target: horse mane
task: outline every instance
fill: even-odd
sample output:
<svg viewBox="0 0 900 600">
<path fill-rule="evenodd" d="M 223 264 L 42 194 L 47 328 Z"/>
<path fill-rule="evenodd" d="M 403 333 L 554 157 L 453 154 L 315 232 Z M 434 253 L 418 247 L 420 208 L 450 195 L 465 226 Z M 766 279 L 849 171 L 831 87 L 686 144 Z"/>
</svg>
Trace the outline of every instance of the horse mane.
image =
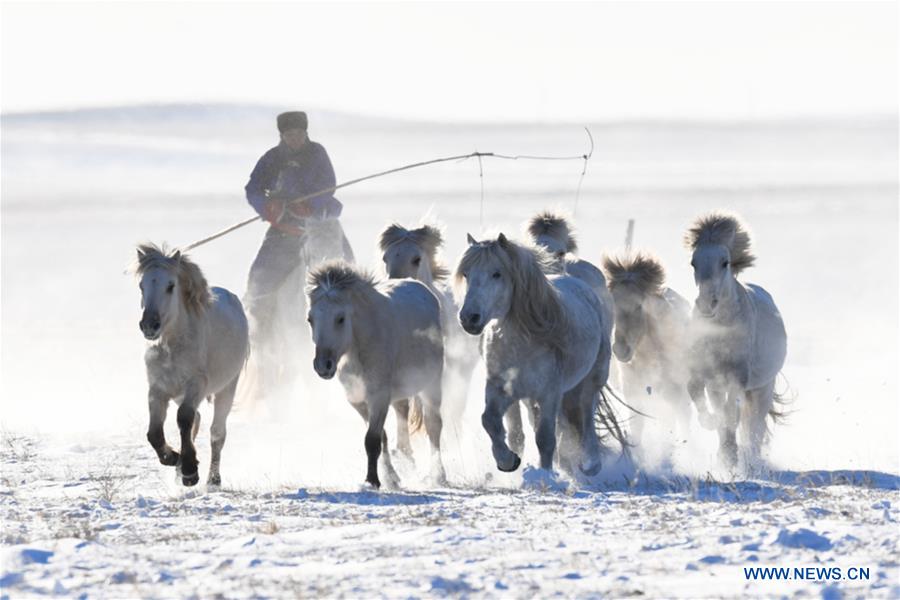
<svg viewBox="0 0 900 600">
<path fill-rule="evenodd" d="M 628 254 L 617 256 L 604 256 L 603 263 L 603 268 L 608 281 L 608 287 L 612 290 L 621 285 L 631 285 L 642 295 L 657 295 L 661 293 L 665 279 L 665 271 L 659 259 L 650 253 L 639 252 L 635 254 Z"/>
<path fill-rule="evenodd" d="M 574 234 L 574 228 L 564 215 L 549 210 L 545 210 L 531 218 L 527 225 L 527 230 L 530 236 L 535 239 L 541 235 L 546 235 L 565 243 L 567 252 L 573 253 L 577 251 L 577 241 Z"/>
<path fill-rule="evenodd" d="M 151 243 L 145 243 L 137 246 L 137 263 L 134 269 L 136 275 L 140 276 L 151 268 L 160 268 L 175 272 L 183 301 L 188 311 L 194 314 L 202 314 L 212 303 L 213 299 L 208 283 L 198 265 L 179 250 L 170 250 L 164 243 L 161 247 Z"/>
<path fill-rule="evenodd" d="M 333 293 L 343 294 L 348 293 L 360 298 L 365 298 L 365 292 L 375 289 L 376 281 L 374 275 L 341 259 L 326 261 L 309 273 L 307 280 L 307 292 L 312 303 L 324 296 Z"/>
<path fill-rule="evenodd" d="M 379 247 L 382 252 L 386 252 L 390 246 L 403 241 L 409 241 L 422 249 L 428 257 L 433 280 L 444 280 L 449 276 L 450 272 L 437 256 L 438 249 L 443 246 L 443 238 L 441 230 L 436 225 L 425 224 L 415 229 L 410 230 L 397 223 L 393 223 L 385 228 L 379 239 Z"/>
<path fill-rule="evenodd" d="M 754 265 L 756 259 L 751 250 L 751 242 L 749 233 L 747 229 L 737 216 L 724 213 L 714 212 L 699 217 L 688 230 L 685 236 L 685 245 L 694 250 L 699 246 L 705 244 L 715 244 L 724 245 L 729 251 L 732 272 L 736 275 L 745 269 Z"/>
<path fill-rule="evenodd" d="M 513 301 L 511 305 L 509 316 L 513 323 L 534 342 L 549 346 L 560 355 L 565 350 L 567 318 L 557 290 L 550 282 L 545 274 L 554 268 L 555 258 L 542 248 L 525 245 L 509 240 L 501 234 L 497 239 L 470 244 L 460 261 L 455 274 L 457 286 L 462 286 L 463 274 L 475 266 L 494 258 L 500 262 L 511 277 Z"/>
</svg>

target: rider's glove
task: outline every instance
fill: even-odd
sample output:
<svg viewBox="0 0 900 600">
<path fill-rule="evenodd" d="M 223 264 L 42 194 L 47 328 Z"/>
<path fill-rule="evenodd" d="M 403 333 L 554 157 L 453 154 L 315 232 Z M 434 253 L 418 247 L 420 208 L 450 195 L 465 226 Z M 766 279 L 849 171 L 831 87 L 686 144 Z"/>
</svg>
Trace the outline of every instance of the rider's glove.
<svg viewBox="0 0 900 600">
<path fill-rule="evenodd" d="M 273 224 L 278 222 L 283 216 L 285 209 L 285 205 L 284 201 L 273 198 L 268 198 L 264 206 L 263 217 L 265 220 Z"/>
</svg>

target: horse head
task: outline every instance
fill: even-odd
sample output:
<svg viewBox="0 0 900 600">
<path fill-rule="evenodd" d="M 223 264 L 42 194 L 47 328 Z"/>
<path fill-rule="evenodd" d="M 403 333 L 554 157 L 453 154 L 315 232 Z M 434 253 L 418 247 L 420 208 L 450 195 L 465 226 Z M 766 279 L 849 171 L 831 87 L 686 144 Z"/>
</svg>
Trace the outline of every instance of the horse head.
<svg viewBox="0 0 900 600">
<path fill-rule="evenodd" d="M 457 281 L 464 282 L 465 290 L 464 300 L 458 316 L 460 324 L 466 332 L 472 335 L 480 335 L 488 323 L 495 319 L 502 320 L 510 310 L 513 298 L 514 284 L 513 266 L 508 251 L 510 244 L 505 236 L 501 233 L 496 240 L 476 241 L 471 235 L 467 237 L 469 245 L 461 260 L 457 270 Z"/>
<path fill-rule="evenodd" d="M 605 257 L 603 265 L 610 291 L 613 297 L 615 308 L 615 338 L 612 350 L 620 362 L 630 362 L 636 349 L 649 329 L 649 317 L 646 312 L 648 298 L 660 294 L 664 280 L 664 270 L 659 260 L 650 254 L 638 253 L 619 257 Z"/>
<path fill-rule="evenodd" d="M 154 341 L 158 339 L 177 322 L 182 312 L 203 310 L 211 301 L 209 289 L 205 279 L 197 266 L 179 251 L 170 252 L 151 244 L 138 246 L 136 274 L 139 278 L 139 288 L 141 292 L 142 317 L 139 323 L 140 330 L 147 340 Z"/>
<path fill-rule="evenodd" d="M 754 264 L 755 257 L 750 250 L 750 235 L 737 216 L 717 213 L 711 213 L 696 220 L 685 236 L 685 244 L 693 250 L 691 265 L 693 269 L 695 282 L 699 289 L 699 294 L 694 306 L 699 314 L 708 318 L 714 317 L 723 300 L 729 300 L 733 288 L 731 284 L 738 273 Z"/>
<path fill-rule="evenodd" d="M 359 286 L 365 285 L 372 286 L 373 282 L 370 276 L 359 271 L 351 265 L 343 261 L 332 261 L 324 264 L 312 272 L 309 277 L 309 310 L 307 318 L 315 347 L 314 369 L 318 375 L 324 379 L 331 379 L 336 373 L 340 360 L 351 348 L 353 337 L 353 324 L 356 300 L 359 296 Z"/>
<path fill-rule="evenodd" d="M 443 243 L 441 231 L 433 225 L 424 225 L 415 229 L 407 229 L 397 224 L 392 224 L 382 232 L 379 243 L 385 268 L 389 278 L 410 278 L 429 283 L 434 280 L 446 277 L 446 269 L 439 265 L 436 258 L 437 250 Z"/>
</svg>

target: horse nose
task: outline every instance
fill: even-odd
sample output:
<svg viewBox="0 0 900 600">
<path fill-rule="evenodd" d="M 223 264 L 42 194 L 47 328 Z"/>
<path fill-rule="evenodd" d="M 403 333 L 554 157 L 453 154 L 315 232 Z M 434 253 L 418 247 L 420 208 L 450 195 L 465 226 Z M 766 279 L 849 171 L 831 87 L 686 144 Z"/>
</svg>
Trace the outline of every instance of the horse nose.
<svg viewBox="0 0 900 600">
<path fill-rule="evenodd" d="M 161 328 L 161 321 L 158 315 L 145 315 L 138 324 L 145 337 L 153 337 L 157 335 Z"/>
<path fill-rule="evenodd" d="M 317 349 L 315 358 L 314 359 L 314 369 L 319 376 L 325 379 L 329 379 L 334 376 L 336 369 L 336 362 L 330 352 L 326 353 Z"/>
<path fill-rule="evenodd" d="M 717 298 L 713 298 L 710 303 L 710 305 L 711 309 L 715 309 L 718 303 L 718 299 Z"/>
<path fill-rule="evenodd" d="M 613 346 L 613 351 L 617 358 L 622 362 L 626 362 L 630 361 L 632 352 L 630 347 L 626 344 L 622 342 L 616 341 Z"/>
<path fill-rule="evenodd" d="M 481 333 L 482 323 L 482 315 L 479 313 L 460 313 L 459 317 L 460 323 L 465 331 L 471 334 L 476 335 Z"/>
</svg>

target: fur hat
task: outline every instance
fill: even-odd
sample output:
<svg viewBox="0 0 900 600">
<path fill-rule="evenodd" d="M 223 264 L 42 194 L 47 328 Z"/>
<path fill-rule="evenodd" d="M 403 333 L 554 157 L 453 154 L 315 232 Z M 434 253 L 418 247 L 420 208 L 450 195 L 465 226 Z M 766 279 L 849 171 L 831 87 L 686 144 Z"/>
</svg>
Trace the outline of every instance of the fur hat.
<svg viewBox="0 0 900 600">
<path fill-rule="evenodd" d="M 297 129 L 307 130 L 308 126 L 308 119 L 305 112 L 297 111 L 283 112 L 277 116 L 277 126 L 280 133 L 283 133 L 288 130 Z"/>
</svg>

